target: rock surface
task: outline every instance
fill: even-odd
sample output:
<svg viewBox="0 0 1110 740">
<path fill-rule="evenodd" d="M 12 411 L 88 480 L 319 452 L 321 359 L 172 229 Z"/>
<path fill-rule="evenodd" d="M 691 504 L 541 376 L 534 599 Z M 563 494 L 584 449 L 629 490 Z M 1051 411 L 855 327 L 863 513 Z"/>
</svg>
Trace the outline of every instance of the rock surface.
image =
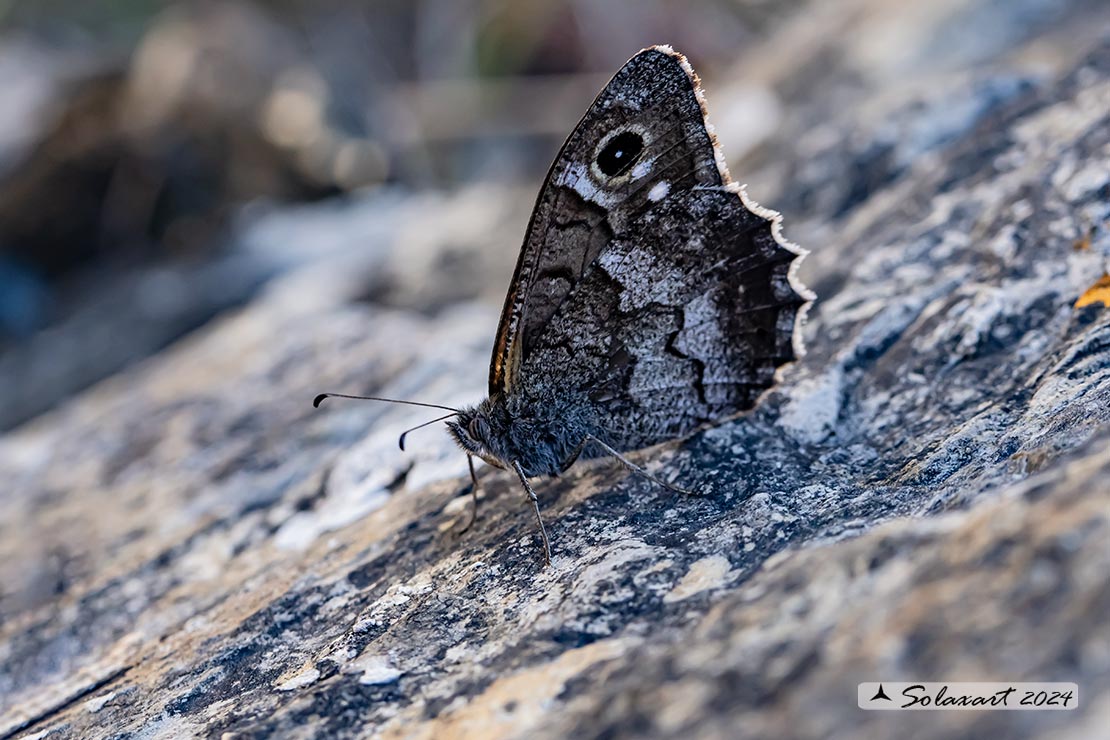
<svg viewBox="0 0 1110 740">
<path fill-rule="evenodd" d="M 510 476 L 483 470 L 480 522 L 461 536 L 465 459 L 434 429 L 413 434 L 406 454 L 396 450 L 396 433 L 429 417 L 407 408 L 341 404 L 315 412 L 308 402 L 318 390 L 339 389 L 454 403 L 480 398 L 497 306 L 481 290 L 504 285 L 527 212 L 527 193 L 486 189 L 449 198 L 379 196 L 274 216 L 244 238 L 297 241 L 298 230 L 344 234 L 326 261 L 296 269 L 238 312 L 0 439 L 0 737 L 456 737 L 665 736 L 706 737 L 1094 737 L 1110 718 L 1110 306 L 1074 304 L 1106 271 L 1110 240 L 1110 43 L 1074 49 L 1106 13 L 1096 3 L 1057 3 L 1050 23 L 1033 11 L 1045 4 L 951 3 L 915 32 L 928 39 L 975 11 L 1000 13 L 1013 24 L 978 81 L 942 70 L 924 84 L 934 46 L 902 44 L 921 93 L 903 93 L 896 80 L 860 80 L 832 45 L 811 57 L 753 67 L 757 80 L 818 91 L 820 78 L 873 105 L 836 109 L 820 94 L 780 136 L 824 118 L 793 150 L 775 138 L 750 155 L 754 198 L 788 211 L 787 234 L 815 251 L 807 271 L 821 298 L 805 331 L 810 351 L 753 412 L 682 442 L 639 453 L 650 467 L 709 495 L 680 499 L 601 461 L 539 486 L 555 554 L 553 568 L 541 570 L 531 516 Z M 1076 712 L 863 713 L 854 705 L 857 682 L 877 680 L 1077 681 L 1082 704 Z M 807 20 L 779 26 L 780 41 L 806 39 Z M 1020 71 L 1029 58 L 1048 60 L 1037 77 Z M 821 71 L 797 70 L 825 58 Z"/>
</svg>

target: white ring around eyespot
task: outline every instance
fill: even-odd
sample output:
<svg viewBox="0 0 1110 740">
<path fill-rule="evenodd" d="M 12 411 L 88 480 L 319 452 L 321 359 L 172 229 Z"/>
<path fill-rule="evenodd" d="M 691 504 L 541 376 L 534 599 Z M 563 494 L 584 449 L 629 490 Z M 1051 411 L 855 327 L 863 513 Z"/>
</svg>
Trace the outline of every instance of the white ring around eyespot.
<svg viewBox="0 0 1110 740">
<path fill-rule="evenodd" d="M 650 172 L 650 166 L 645 170 L 640 167 L 646 163 L 650 163 L 650 159 L 639 162 L 618 176 L 610 177 L 603 173 L 598 166 L 597 159 L 600 153 L 609 142 L 617 136 L 629 132 L 634 133 L 640 137 L 643 143 L 641 153 L 646 152 L 652 141 L 646 130 L 638 124 L 629 124 L 617 128 L 605 135 L 594 148 L 590 161 L 590 176 L 600 186 L 608 188 L 616 184 L 622 184 L 634 178 L 639 179 Z"/>
</svg>

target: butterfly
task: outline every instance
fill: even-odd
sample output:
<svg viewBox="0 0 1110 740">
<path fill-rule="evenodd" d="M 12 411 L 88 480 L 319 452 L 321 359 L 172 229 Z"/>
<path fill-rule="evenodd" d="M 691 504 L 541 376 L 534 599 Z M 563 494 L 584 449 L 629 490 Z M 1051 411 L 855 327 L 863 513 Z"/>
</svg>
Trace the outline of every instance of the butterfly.
<svg viewBox="0 0 1110 740">
<path fill-rule="evenodd" d="M 610 455 L 631 471 L 669 489 L 684 491 L 643 469 L 622 453 L 690 435 L 693 431 L 752 407 L 761 393 L 775 383 L 777 369 L 802 355 L 799 326 L 813 295 L 797 278 L 797 267 L 805 252 L 780 237 L 778 214 L 755 205 L 732 180 L 706 114 L 700 82 L 685 57 L 666 46 L 654 46 L 633 56 L 602 90 L 561 148 L 538 195 L 501 315 L 491 360 L 488 398 L 463 409 L 405 401 L 452 412 L 423 425 L 442 421 L 469 461 L 475 512 L 478 487 L 473 458 L 515 473 L 534 511 L 546 566 L 551 563 L 551 548 L 531 478 L 559 475 L 578 460 Z"/>
</svg>

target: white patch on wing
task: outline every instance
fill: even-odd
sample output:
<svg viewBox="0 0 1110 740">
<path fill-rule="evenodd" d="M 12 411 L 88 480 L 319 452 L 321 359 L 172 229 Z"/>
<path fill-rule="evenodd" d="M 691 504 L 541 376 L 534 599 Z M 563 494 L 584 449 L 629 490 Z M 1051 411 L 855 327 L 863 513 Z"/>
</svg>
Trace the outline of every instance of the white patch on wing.
<svg viewBox="0 0 1110 740">
<path fill-rule="evenodd" d="M 660 181 L 651 187 L 647 196 L 650 201 L 656 202 L 664 198 L 668 195 L 670 189 L 670 185 L 668 181 Z"/>
<path fill-rule="evenodd" d="M 613 195 L 598 188 L 590 176 L 586 167 L 578 163 L 569 165 L 558 179 L 557 184 L 568 187 L 574 190 L 584 199 L 604 207 L 609 207 L 616 203 L 616 199 Z"/>
<path fill-rule="evenodd" d="M 631 180 L 637 180 L 650 173 L 653 164 L 655 160 L 653 158 L 642 161 L 634 166 L 630 173 Z"/>
</svg>

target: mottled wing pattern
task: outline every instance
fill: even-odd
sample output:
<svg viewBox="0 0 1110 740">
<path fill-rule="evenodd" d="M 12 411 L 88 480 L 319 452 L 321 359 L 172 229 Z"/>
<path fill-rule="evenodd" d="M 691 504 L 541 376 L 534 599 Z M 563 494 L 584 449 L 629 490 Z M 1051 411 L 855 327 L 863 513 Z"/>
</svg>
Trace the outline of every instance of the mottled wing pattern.
<svg viewBox="0 0 1110 740">
<path fill-rule="evenodd" d="M 761 392 L 773 384 L 777 367 L 796 358 L 795 331 L 797 314 L 811 296 L 792 277 L 792 267 L 799 254 L 784 247 L 775 234 L 775 220 L 748 209 L 736 185 L 674 192 L 641 214 L 625 234 L 608 245 L 555 312 L 520 371 L 525 382 L 541 368 L 559 368 L 559 382 L 589 395 L 597 412 L 598 436 L 617 449 L 636 449 L 687 434 L 699 426 L 751 407 Z"/>
<path fill-rule="evenodd" d="M 812 295 L 792 276 L 800 251 L 779 238 L 777 215 L 747 202 L 741 189 L 733 184 L 706 120 L 698 80 L 683 57 L 664 46 L 638 53 L 610 82 L 564 145 L 539 196 L 502 317 L 491 370 L 490 392 L 533 399 L 532 407 L 554 398 L 588 398 L 596 435 L 617 449 L 634 449 L 684 435 L 702 425 L 750 407 L 773 381 L 777 367 L 796 358 L 796 318 Z M 613 141 L 643 142 L 623 170 L 612 162 Z"/>
<path fill-rule="evenodd" d="M 722 171 L 715 160 L 715 147 L 706 127 L 695 77 L 682 56 L 663 46 L 641 51 L 620 70 L 597 98 L 564 144 L 540 191 L 501 317 L 490 368 L 489 395 L 511 393 L 537 339 L 578 281 L 606 248 L 640 223 L 640 215 L 660 198 L 659 182 L 673 192 L 687 191 L 698 185 L 717 186 L 723 184 Z M 615 177 L 607 177 L 596 164 L 599 153 L 621 133 L 642 138 L 643 146 L 631 168 Z"/>
</svg>

